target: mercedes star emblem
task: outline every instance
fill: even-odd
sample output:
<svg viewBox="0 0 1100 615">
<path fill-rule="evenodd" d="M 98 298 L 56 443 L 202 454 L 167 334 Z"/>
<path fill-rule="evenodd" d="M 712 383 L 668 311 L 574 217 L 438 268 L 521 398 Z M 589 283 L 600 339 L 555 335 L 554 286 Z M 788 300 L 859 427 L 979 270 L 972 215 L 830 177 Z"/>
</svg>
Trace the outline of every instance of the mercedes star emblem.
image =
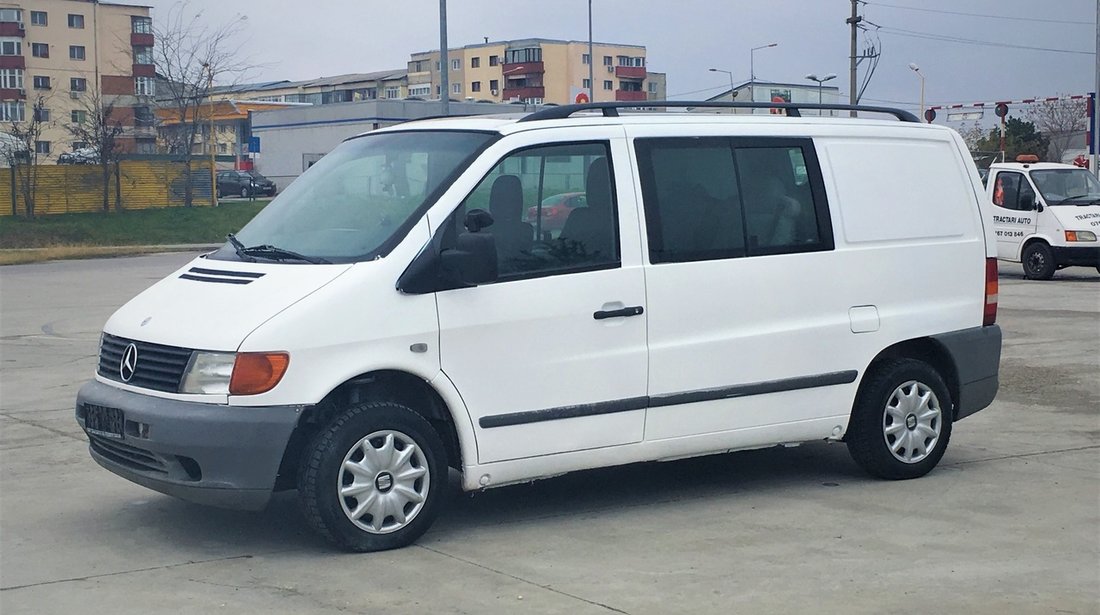
<svg viewBox="0 0 1100 615">
<path fill-rule="evenodd" d="M 129 382 L 133 377 L 135 373 L 138 356 L 137 346 L 131 342 L 126 348 L 123 354 L 120 364 L 120 375 L 123 382 Z"/>
</svg>

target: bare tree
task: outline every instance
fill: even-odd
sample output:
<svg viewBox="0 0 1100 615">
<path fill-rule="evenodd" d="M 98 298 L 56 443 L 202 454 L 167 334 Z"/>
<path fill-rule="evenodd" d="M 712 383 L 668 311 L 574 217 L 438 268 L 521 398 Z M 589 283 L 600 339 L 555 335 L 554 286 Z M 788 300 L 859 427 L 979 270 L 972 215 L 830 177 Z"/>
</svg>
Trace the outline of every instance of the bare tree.
<svg viewBox="0 0 1100 615">
<path fill-rule="evenodd" d="M 244 17 L 240 16 L 231 21 L 213 26 L 206 25 L 202 19 L 202 11 L 191 14 L 186 3 L 179 3 L 167 10 L 163 20 L 154 26 L 155 46 L 154 53 L 158 71 L 165 78 L 157 84 L 168 92 L 158 92 L 158 97 L 171 116 L 171 122 L 162 123 L 160 130 L 170 153 L 178 155 L 184 164 L 186 177 L 184 184 L 184 205 L 193 205 L 193 188 L 191 180 L 194 144 L 213 108 L 209 98 L 215 83 L 222 85 L 236 85 L 252 67 L 240 54 Z"/>
<path fill-rule="evenodd" d="M 986 130 L 983 129 L 979 122 L 976 121 L 972 124 L 968 125 L 964 123 L 959 126 L 958 131 L 970 151 L 975 152 L 979 143 L 986 135 Z"/>
<path fill-rule="evenodd" d="M 47 96 L 39 94 L 28 108 L 24 107 L 24 118 L 15 117 L 9 118 L 6 132 L 9 136 L 0 150 L 0 154 L 8 165 L 16 170 L 18 189 L 24 204 L 25 214 L 29 219 L 35 216 L 35 195 L 38 178 L 38 144 L 44 131 L 50 123 L 46 106 Z"/>
<path fill-rule="evenodd" d="M 1087 126 L 1086 103 L 1084 99 L 1062 99 L 1035 103 L 1028 109 L 1027 116 L 1049 141 L 1048 159 L 1053 162 L 1061 162 L 1064 155 L 1070 148 L 1074 137 L 1083 135 Z"/>
<path fill-rule="evenodd" d="M 124 132 L 121 113 L 116 110 L 115 101 L 104 101 L 97 88 L 92 94 L 81 98 L 81 104 L 84 117 L 83 122 L 67 125 L 68 131 L 79 141 L 85 142 L 95 153 L 96 160 L 101 169 L 102 185 L 102 208 L 104 212 L 109 212 L 110 179 L 113 168 L 115 177 L 116 195 L 116 210 L 122 210 L 120 181 L 118 163 L 123 150 L 119 138 Z"/>
</svg>

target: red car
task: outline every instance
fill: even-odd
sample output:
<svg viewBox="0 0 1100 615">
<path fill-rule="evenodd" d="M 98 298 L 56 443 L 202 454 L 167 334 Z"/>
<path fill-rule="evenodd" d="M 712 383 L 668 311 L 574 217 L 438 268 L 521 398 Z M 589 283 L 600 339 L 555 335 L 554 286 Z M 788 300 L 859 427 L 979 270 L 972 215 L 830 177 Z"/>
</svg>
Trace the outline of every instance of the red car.
<svg viewBox="0 0 1100 615">
<path fill-rule="evenodd" d="M 570 214 L 574 208 L 587 206 L 585 192 L 569 192 L 547 197 L 542 201 L 541 212 L 542 218 L 540 228 L 544 231 L 558 231 L 562 230 Z M 534 224 L 539 214 L 539 208 L 533 206 L 528 208 L 524 221 Z"/>
</svg>

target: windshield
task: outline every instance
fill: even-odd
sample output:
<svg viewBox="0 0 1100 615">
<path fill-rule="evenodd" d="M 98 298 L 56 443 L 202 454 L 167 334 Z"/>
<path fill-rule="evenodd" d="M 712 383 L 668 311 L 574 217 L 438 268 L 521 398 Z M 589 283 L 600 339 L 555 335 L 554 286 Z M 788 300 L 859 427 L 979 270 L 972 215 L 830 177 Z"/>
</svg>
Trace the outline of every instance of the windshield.
<svg viewBox="0 0 1100 615">
<path fill-rule="evenodd" d="M 371 259 L 384 254 L 400 241 L 447 185 L 493 137 L 490 133 L 450 131 L 410 131 L 369 135 L 345 141 L 293 182 L 235 236 L 244 247 L 267 246 L 330 262 L 351 262 Z M 230 260 L 239 258 L 234 247 L 228 244 L 214 254 L 213 258 Z"/>
<path fill-rule="evenodd" d="M 261 181 L 266 180 L 266 177 L 259 173 L 254 171 L 251 171 L 245 174 L 251 176 L 254 180 Z"/>
<path fill-rule="evenodd" d="M 1093 203 L 1100 203 L 1100 182 L 1088 170 L 1081 168 L 1057 169 L 1033 170 L 1030 174 L 1033 181 L 1047 204 L 1052 205 L 1070 204 L 1075 205 Z"/>
</svg>

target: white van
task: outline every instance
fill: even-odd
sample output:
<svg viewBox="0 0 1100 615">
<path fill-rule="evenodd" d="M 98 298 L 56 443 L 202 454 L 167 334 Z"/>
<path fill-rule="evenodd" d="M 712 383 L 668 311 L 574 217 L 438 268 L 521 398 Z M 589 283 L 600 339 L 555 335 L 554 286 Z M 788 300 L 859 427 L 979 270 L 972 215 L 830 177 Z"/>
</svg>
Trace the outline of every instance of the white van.
<svg viewBox="0 0 1100 615">
<path fill-rule="evenodd" d="M 119 309 L 104 326 L 96 379 L 80 389 L 75 411 L 97 463 L 133 482 L 195 502 L 245 509 L 263 508 L 274 490 L 297 488 L 307 519 L 325 538 L 346 549 L 369 551 L 404 546 L 422 534 L 445 504 L 449 467 L 461 475 L 462 489 L 473 491 L 603 466 L 679 458 L 816 440 L 845 441 L 857 463 L 876 476 L 902 480 L 930 472 L 943 455 L 955 422 L 989 405 L 997 392 L 1001 335 L 996 319 L 997 283 L 993 230 L 978 174 L 960 137 L 948 128 L 919 124 L 910 113 L 890 111 L 905 121 L 797 116 L 800 105 L 776 104 L 791 116 L 646 113 L 619 116 L 617 109 L 637 103 L 598 103 L 546 109 L 524 117 L 439 119 L 405 124 L 348 139 L 294 182 L 222 248 L 193 260 Z M 580 192 L 563 225 L 544 228 L 540 205 Z M 745 106 L 753 103 L 659 103 L 668 106 Z"/>
<path fill-rule="evenodd" d="M 1003 260 L 1022 263 L 1025 275 L 1030 279 L 1049 280 L 1057 270 L 1069 266 L 1095 267 L 1100 273 L 1100 243 L 1096 242 L 1100 229 L 1100 181 L 1087 169 L 1056 163 L 1019 162 L 991 165 L 987 182 L 987 193 L 995 207 L 993 215 L 998 257 Z M 1022 155 L 1018 160 L 1028 159 Z"/>
</svg>

